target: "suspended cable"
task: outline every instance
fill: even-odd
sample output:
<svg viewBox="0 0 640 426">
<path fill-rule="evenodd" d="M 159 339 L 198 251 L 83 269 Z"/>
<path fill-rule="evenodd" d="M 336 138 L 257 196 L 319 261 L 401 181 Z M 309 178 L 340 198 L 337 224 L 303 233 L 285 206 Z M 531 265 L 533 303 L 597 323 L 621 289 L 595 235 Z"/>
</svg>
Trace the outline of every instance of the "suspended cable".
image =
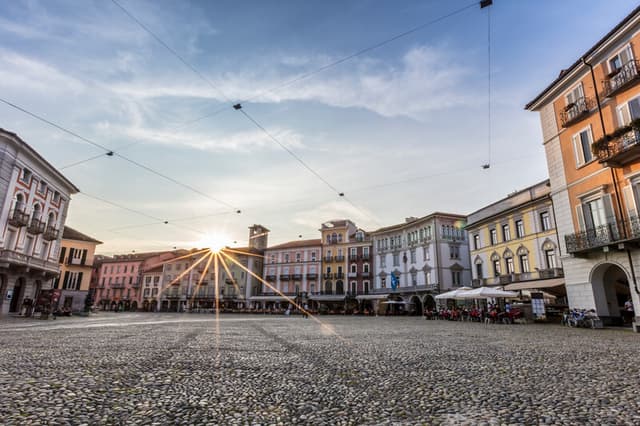
<svg viewBox="0 0 640 426">
<path fill-rule="evenodd" d="M 233 209 L 238 213 L 242 211 L 238 209 L 230 204 L 209 195 L 193 187 L 156 170 L 152 168 L 111 150 L 105 146 L 91 140 L 55 123 L 2 98 L 0 98 L 0 102 L 1 102 L 30 116 L 55 128 L 83 141 L 101 149 L 105 151 L 104 155 L 111 156 L 116 156 L 134 165 L 173 183 L 209 199 Z"/>
<path fill-rule="evenodd" d="M 492 121 L 491 100 L 492 96 L 491 73 L 492 68 L 491 63 L 491 10 L 492 0 L 482 0 L 480 4 L 480 8 L 487 8 L 487 135 L 488 141 L 487 146 L 488 152 L 487 159 L 488 159 L 487 163 L 482 166 L 483 169 L 489 169 L 491 165 L 491 155 L 492 127 L 491 129 Z"/>
</svg>

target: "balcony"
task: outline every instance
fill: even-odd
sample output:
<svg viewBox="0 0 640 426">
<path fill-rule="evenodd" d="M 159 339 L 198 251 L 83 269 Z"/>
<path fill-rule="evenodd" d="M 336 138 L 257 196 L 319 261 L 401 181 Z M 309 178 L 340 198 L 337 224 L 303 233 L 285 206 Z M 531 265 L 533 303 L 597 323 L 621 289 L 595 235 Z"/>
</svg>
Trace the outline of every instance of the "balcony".
<svg viewBox="0 0 640 426">
<path fill-rule="evenodd" d="M 533 272 L 515 273 L 482 279 L 472 279 L 472 287 L 503 285 L 513 283 L 564 277 L 564 273 L 562 268 L 551 268 L 549 269 L 537 269 Z"/>
<path fill-rule="evenodd" d="M 31 271 L 38 271 L 43 273 L 47 279 L 51 277 L 51 275 L 58 275 L 60 270 L 57 262 L 50 262 L 44 259 L 26 255 L 12 250 L 0 250 L 0 267 L 8 268 L 12 266 L 19 266 L 24 267 Z"/>
<path fill-rule="evenodd" d="M 280 280 L 281 281 L 290 281 L 291 277 L 289 274 L 282 274 L 279 276 Z"/>
<path fill-rule="evenodd" d="M 639 68 L 637 60 L 630 60 L 619 69 L 610 74 L 609 79 L 603 80 L 604 94 L 605 97 L 611 97 L 615 95 L 639 81 L 640 75 L 638 71 Z"/>
<path fill-rule="evenodd" d="M 600 163 L 604 163 L 606 167 L 622 167 L 630 163 L 637 161 L 640 157 L 640 131 L 636 129 L 632 129 L 616 137 L 616 134 L 620 131 L 614 132 L 609 141 L 594 143 L 593 148 L 598 158 Z"/>
<path fill-rule="evenodd" d="M 47 226 L 43 234 L 43 239 L 47 241 L 57 240 L 60 234 L 59 230 L 52 226 Z"/>
<path fill-rule="evenodd" d="M 302 274 L 293 274 L 292 276 L 292 280 L 295 281 L 301 281 L 302 279 Z"/>
<path fill-rule="evenodd" d="M 268 275 L 266 275 L 265 280 L 271 282 L 275 282 L 277 278 L 276 279 L 276 275 L 270 274 Z"/>
<path fill-rule="evenodd" d="M 333 274 L 331 273 L 324 273 L 323 275 L 323 279 L 331 279 L 333 278 Z"/>
<path fill-rule="evenodd" d="M 484 279 L 484 281 L 483 279 L 484 285 L 488 286 L 505 285 L 514 282 L 516 274 L 508 274 L 506 275 L 501 275 Z"/>
<path fill-rule="evenodd" d="M 20 209 L 15 209 L 9 216 L 8 220 L 8 224 L 19 227 L 26 226 L 29 224 L 29 215 Z"/>
<path fill-rule="evenodd" d="M 609 223 L 590 229 L 572 234 L 565 235 L 565 240 L 567 252 L 571 254 L 578 254 L 601 249 L 610 245 L 618 244 L 627 241 L 636 240 L 640 239 L 640 219 L 633 217 L 620 223 L 614 219 Z"/>
<path fill-rule="evenodd" d="M 570 126 L 576 123 L 586 117 L 595 106 L 594 98 L 581 97 L 574 102 L 567 105 L 564 110 L 560 113 L 561 125 L 565 128 Z"/>
<path fill-rule="evenodd" d="M 356 272 L 349 272 L 348 275 L 349 278 L 356 278 L 358 275 L 358 273 Z"/>
<path fill-rule="evenodd" d="M 307 280 L 316 280 L 318 278 L 318 274 L 314 273 L 307 273 L 306 276 Z"/>
<path fill-rule="evenodd" d="M 343 279 L 344 277 L 344 273 L 340 272 L 336 273 L 335 274 L 335 278 L 338 279 Z"/>
<path fill-rule="evenodd" d="M 338 262 L 343 262 L 345 258 L 344 257 L 343 255 L 339 255 L 335 256 L 335 261 Z"/>
<path fill-rule="evenodd" d="M 339 242 L 337 238 L 337 237 L 335 238 L 331 238 L 327 240 L 327 243 L 330 244 L 338 244 Z"/>
<path fill-rule="evenodd" d="M 367 252 L 367 254 L 363 254 L 361 257 L 363 261 L 367 261 L 370 260 L 370 256 Z"/>
<path fill-rule="evenodd" d="M 325 261 L 323 262 L 332 262 L 333 260 L 333 256 L 324 256 L 323 260 Z"/>
<path fill-rule="evenodd" d="M 354 262 L 358 260 L 358 256 L 356 255 L 349 255 L 349 261 Z"/>
<path fill-rule="evenodd" d="M 362 277 L 368 277 L 370 276 L 370 272 L 368 271 L 364 271 L 361 273 Z"/>
<path fill-rule="evenodd" d="M 46 224 L 44 224 L 46 223 L 35 218 L 33 218 L 29 224 L 27 228 L 27 231 L 32 234 L 40 234 L 44 233 Z"/>
</svg>

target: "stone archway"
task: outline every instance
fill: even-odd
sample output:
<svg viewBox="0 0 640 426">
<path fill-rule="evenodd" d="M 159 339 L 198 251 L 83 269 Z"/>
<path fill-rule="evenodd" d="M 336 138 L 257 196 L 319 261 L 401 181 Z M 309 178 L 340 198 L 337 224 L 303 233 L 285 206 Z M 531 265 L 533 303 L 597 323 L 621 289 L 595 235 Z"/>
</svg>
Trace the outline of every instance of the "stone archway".
<svg viewBox="0 0 640 426">
<path fill-rule="evenodd" d="M 421 316 L 423 315 L 423 305 L 421 299 L 416 295 L 414 295 L 409 299 L 410 303 L 409 307 L 412 315 Z"/>
<path fill-rule="evenodd" d="M 598 315 L 606 325 L 622 325 L 626 323 L 630 323 L 631 318 L 626 317 L 624 303 L 631 298 L 631 290 L 627 273 L 621 266 L 613 263 L 603 263 L 596 266 L 591 272 L 590 280 L 592 288 L 595 307 Z"/>
<path fill-rule="evenodd" d="M 15 283 L 13 287 L 12 295 L 10 303 L 9 312 L 12 313 L 19 313 L 21 308 L 21 304 L 26 285 L 24 278 L 18 278 Z"/>
<path fill-rule="evenodd" d="M 424 296 L 423 302 L 423 306 L 425 310 L 427 310 L 431 311 L 435 310 L 437 305 L 436 302 L 435 297 L 434 299 L 433 295 L 428 294 Z"/>
</svg>

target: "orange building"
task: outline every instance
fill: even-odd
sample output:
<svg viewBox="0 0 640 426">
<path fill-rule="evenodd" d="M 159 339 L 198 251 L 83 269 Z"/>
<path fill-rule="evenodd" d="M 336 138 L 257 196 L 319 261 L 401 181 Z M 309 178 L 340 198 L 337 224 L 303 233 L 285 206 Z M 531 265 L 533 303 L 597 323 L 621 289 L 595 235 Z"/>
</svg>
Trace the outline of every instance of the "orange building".
<svg viewBox="0 0 640 426">
<path fill-rule="evenodd" d="M 549 171 L 551 190 L 561 247 L 569 305 L 576 308 L 595 309 L 605 323 L 628 324 L 640 310 L 640 291 L 636 275 L 640 270 L 640 220 L 637 215 L 640 203 L 640 61 L 634 58 L 640 57 L 640 6 L 630 14 L 569 67 L 561 71 L 558 77 L 534 99 L 526 105 L 526 109 L 540 113 L 544 143 Z"/>
</svg>

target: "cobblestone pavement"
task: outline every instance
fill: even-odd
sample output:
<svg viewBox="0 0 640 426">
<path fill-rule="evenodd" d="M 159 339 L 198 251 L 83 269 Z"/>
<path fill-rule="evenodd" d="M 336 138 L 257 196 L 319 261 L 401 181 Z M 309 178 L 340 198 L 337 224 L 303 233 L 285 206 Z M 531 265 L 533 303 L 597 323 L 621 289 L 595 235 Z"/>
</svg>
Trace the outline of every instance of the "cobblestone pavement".
<svg viewBox="0 0 640 426">
<path fill-rule="evenodd" d="M 400 318 L 320 317 L 328 325 L 324 329 L 312 320 L 295 317 L 221 315 L 217 327 L 211 314 L 99 314 L 89 318 L 67 318 L 49 322 L 0 318 L 0 424 L 430 424 L 640 424 L 640 336 L 629 331 L 573 329 L 549 325 L 487 325 Z"/>
</svg>

